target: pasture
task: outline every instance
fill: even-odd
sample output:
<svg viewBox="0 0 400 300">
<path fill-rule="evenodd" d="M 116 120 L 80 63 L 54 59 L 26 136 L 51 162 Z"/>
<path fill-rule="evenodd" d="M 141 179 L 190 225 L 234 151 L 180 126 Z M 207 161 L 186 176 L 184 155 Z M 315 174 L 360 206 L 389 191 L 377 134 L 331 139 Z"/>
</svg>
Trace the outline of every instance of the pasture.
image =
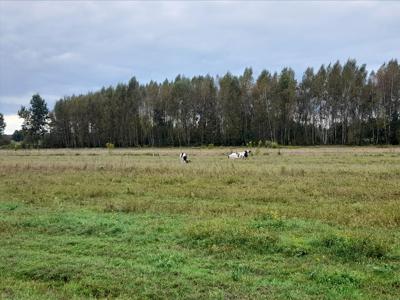
<svg viewBox="0 0 400 300">
<path fill-rule="evenodd" d="M 216 148 L 211 149 L 191 148 L 177 149 L 122 149 L 36 150 L 0 151 L 0 299 L 83 298 L 164 299 L 400 299 L 400 148 L 348 147 L 326 147 L 271 149 L 252 149 L 252 156 L 245 160 L 228 160 L 226 154 L 243 148 Z M 180 151 L 188 153 L 191 164 L 182 164 L 179 160 Z"/>
</svg>

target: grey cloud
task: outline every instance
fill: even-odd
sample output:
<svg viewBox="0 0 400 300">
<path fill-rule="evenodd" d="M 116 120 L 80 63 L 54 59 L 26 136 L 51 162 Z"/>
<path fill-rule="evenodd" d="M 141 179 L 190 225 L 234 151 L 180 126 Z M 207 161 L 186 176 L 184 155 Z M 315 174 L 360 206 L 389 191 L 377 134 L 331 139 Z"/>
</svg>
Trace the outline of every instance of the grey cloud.
<svg viewBox="0 0 400 300">
<path fill-rule="evenodd" d="M 264 68 L 278 72 L 282 67 L 289 66 L 294 68 L 299 78 L 307 66 L 316 67 L 339 59 L 356 58 L 361 63 L 367 63 L 369 68 L 375 68 L 385 61 L 396 57 L 400 48 L 400 3 L 391 2 L 204 2 L 7 2 L 1 1 L 0 6 L 0 111 L 13 114 L 21 102 L 27 104 L 32 93 L 38 92 L 45 96 L 51 107 L 57 99 L 65 95 L 78 94 L 127 80 L 134 75 L 141 81 L 172 79 L 180 72 L 188 76 L 199 74 L 222 74 L 228 71 L 239 73 L 247 66 L 252 66 L 257 73 Z"/>
</svg>

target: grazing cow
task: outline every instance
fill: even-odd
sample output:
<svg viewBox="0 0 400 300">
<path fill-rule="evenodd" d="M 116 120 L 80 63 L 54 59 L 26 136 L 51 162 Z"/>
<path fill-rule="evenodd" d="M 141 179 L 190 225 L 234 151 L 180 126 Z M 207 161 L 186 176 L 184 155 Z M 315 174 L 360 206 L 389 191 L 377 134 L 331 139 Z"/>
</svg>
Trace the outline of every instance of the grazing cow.
<svg viewBox="0 0 400 300">
<path fill-rule="evenodd" d="M 238 152 L 234 152 L 228 155 L 228 158 L 231 159 L 239 159 L 237 158 L 243 159 L 247 158 L 251 152 L 250 150 L 244 150 L 246 151 Z"/>
<path fill-rule="evenodd" d="M 187 163 L 189 162 L 188 157 L 186 153 L 180 153 L 180 159 L 182 163 Z"/>
</svg>

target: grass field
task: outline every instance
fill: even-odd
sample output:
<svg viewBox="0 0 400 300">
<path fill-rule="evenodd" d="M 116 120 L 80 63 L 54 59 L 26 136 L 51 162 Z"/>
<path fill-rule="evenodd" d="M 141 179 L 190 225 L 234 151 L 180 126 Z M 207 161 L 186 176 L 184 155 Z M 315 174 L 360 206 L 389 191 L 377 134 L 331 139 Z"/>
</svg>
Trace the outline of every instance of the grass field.
<svg viewBox="0 0 400 300">
<path fill-rule="evenodd" d="M 0 298 L 11 299 L 131 298 L 136 299 L 199 299 L 400 299 L 400 148 L 327 148 L 259 149 L 247 160 L 230 161 L 223 155 L 234 148 L 185 149 L 192 162 L 186 165 L 179 162 L 178 155 L 181 149 L 163 149 L 63 150 L 0 151 Z"/>
</svg>

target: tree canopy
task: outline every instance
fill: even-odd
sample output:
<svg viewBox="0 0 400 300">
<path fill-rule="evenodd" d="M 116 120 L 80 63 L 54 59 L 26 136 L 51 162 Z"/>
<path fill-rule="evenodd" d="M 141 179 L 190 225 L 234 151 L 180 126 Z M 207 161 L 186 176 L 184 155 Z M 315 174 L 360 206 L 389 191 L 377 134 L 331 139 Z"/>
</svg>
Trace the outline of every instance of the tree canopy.
<svg viewBox="0 0 400 300">
<path fill-rule="evenodd" d="M 24 119 L 22 129 L 26 138 L 31 142 L 37 146 L 47 131 L 48 117 L 49 111 L 46 104 L 45 100 L 41 98 L 39 94 L 32 95 L 29 108 L 22 106 L 18 113 L 19 116 Z"/>
<path fill-rule="evenodd" d="M 174 80 L 158 83 L 153 81 L 141 85 L 134 77 L 127 83 L 82 95 L 64 97 L 57 102 L 49 115 L 44 101 L 38 94 L 32 97 L 30 109 L 22 108 L 19 113 L 24 119 L 24 135 L 44 139 L 48 147 L 102 147 L 109 142 L 121 147 L 136 146 L 191 146 L 208 144 L 223 145 L 242 145 L 252 141 L 258 144 L 273 141 L 285 145 L 315 145 L 324 144 L 351 145 L 374 144 L 398 144 L 400 139 L 400 67 L 396 59 L 385 63 L 375 72 L 368 72 L 365 65 L 361 65 L 350 59 L 343 66 L 339 61 L 328 65 L 322 65 L 319 69 L 307 68 L 298 82 L 292 68 L 284 68 L 280 73 L 271 73 L 264 69 L 256 78 L 251 68 L 246 68 L 241 76 L 228 73 L 220 77 L 198 76 L 191 78 L 179 75 Z M 49 116 L 49 131 L 46 135 L 46 117 Z"/>
<path fill-rule="evenodd" d="M 1 137 L 4 133 L 4 128 L 5 130 L 6 125 L 3 114 L 1 112 L 0 115 L 0 139 Z"/>
</svg>

